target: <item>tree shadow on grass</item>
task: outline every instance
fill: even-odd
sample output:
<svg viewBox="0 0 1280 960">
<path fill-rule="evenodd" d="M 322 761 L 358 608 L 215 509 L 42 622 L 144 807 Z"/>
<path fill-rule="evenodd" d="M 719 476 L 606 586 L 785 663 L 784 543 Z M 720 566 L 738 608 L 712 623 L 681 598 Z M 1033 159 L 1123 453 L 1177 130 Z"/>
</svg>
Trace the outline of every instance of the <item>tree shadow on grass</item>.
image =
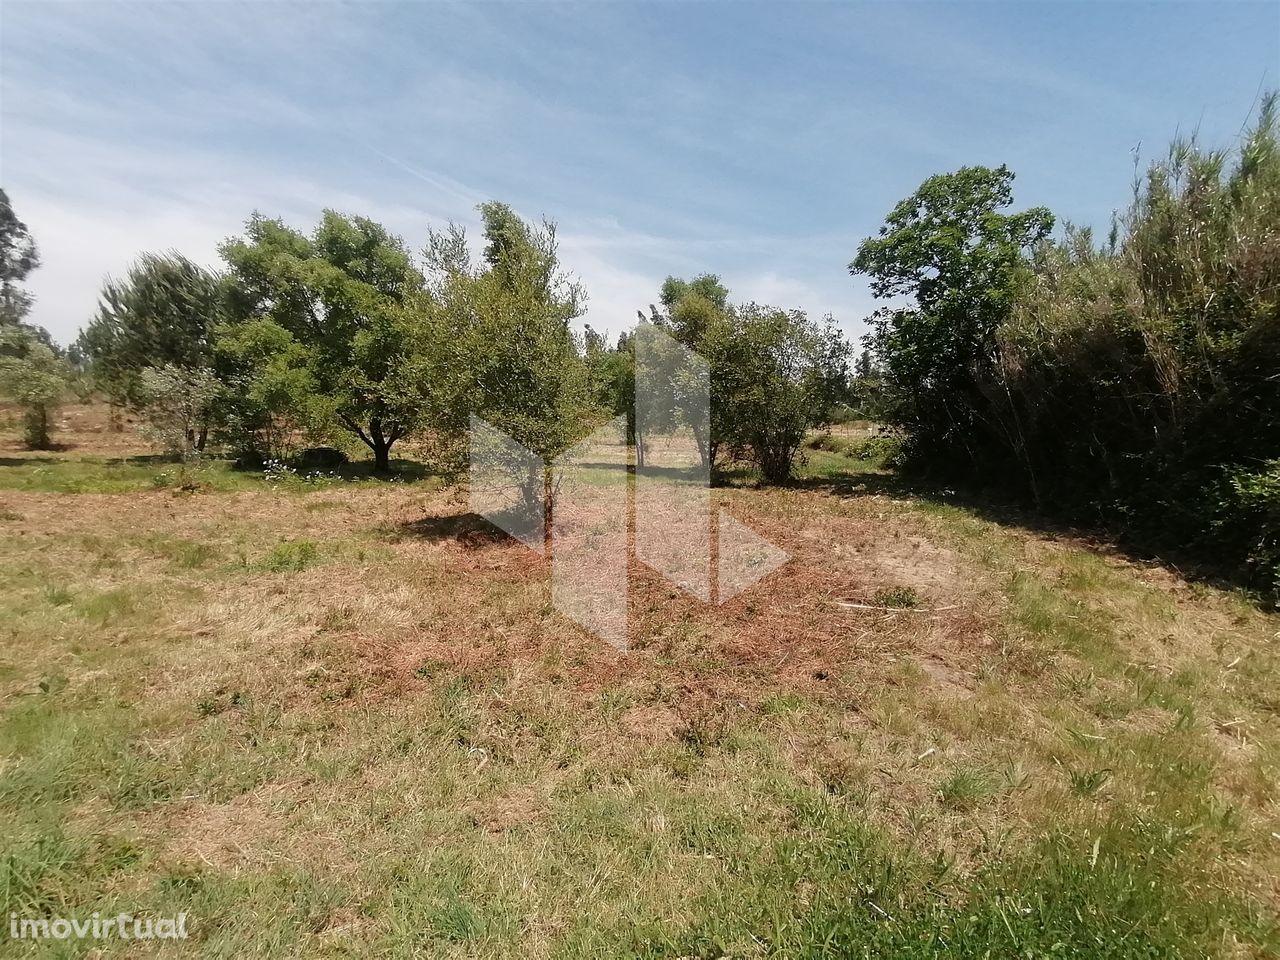
<svg viewBox="0 0 1280 960">
<path fill-rule="evenodd" d="M 363 460 L 346 463 L 334 469 L 333 473 L 345 480 L 379 480 L 389 482 L 418 482 L 437 475 L 425 465 L 417 461 L 402 459 L 392 459 L 389 464 L 389 470 L 383 473 L 375 472 L 373 461 Z"/>
<path fill-rule="evenodd" d="M 388 471 L 381 473 L 375 471 L 373 460 L 351 461 L 332 468 L 318 468 L 304 469 L 291 466 L 301 476 L 312 474 L 330 476 L 347 481 L 376 481 L 408 483 L 429 479 L 437 474 L 421 462 L 397 458 L 390 460 Z M 265 464 L 256 461 L 236 460 L 229 462 L 231 470 L 241 473 L 263 475 L 265 471 Z"/>
<path fill-rule="evenodd" d="M 106 465 L 115 466 L 129 465 L 134 466 L 160 466 L 176 464 L 180 462 L 178 456 L 171 454 L 142 454 L 125 457 L 109 458 L 103 461 Z"/>
<path fill-rule="evenodd" d="M 24 457 L 0 457 L 0 467 L 18 467 L 27 466 L 35 464 L 42 465 L 46 465 L 64 462 L 63 458 L 40 455 L 36 456 Z"/>
<path fill-rule="evenodd" d="M 1107 524 L 1101 517 L 1094 523 L 1057 518 L 1034 509 L 999 488 L 970 486 L 889 471 L 867 472 L 853 470 L 797 479 L 788 484 L 788 488 L 821 490 L 843 498 L 882 496 L 897 500 L 909 500 L 934 508 L 955 508 L 1004 527 L 1016 527 L 1050 540 L 1068 540 L 1101 554 L 1115 556 L 1139 567 L 1167 569 L 1184 579 L 1253 596 L 1248 586 L 1224 564 L 1217 565 L 1185 548 L 1161 542 L 1151 534 Z"/>
<path fill-rule="evenodd" d="M 0 467 L 18 467 L 36 464 L 41 465 L 98 465 L 111 467 L 130 466 L 148 466 L 177 463 L 177 458 L 167 454 L 138 455 L 123 457 L 108 457 L 92 456 L 77 458 L 72 458 L 47 455 L 43 453 L 25 457 L 0 457 Z M 74 449 L 74 445 L 56 448 L 51 452 L 63 452 Z"/>
<path fill-rule="evenodd" d="M 434 542 L 454 540 L 469 549 L 480 549 L 487 546 L 516 541 L 505 532 L 480 515 L 473 512 L 464 512 L 445 516 L 431 516 L 399 524 L 390 532 L 393 540 L 418 539 Z"/>
</svg>

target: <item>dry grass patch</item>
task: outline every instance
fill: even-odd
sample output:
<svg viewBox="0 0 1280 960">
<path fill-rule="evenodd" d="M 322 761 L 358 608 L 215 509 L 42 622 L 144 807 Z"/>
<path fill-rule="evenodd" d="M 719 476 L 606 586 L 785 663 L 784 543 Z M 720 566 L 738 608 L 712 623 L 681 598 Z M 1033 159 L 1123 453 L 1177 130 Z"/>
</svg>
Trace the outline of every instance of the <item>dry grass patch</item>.
<svg viewBox="0 0 1280 960">
<path fill-rule="evenodd" d="M 630 564 L 629 649 L 618 651 L 567 622 L 551 607 L 548 563 L 421 484 L 387 484 L 300 493 L 264 488 L 193 495 L 4 493 L 0 544 L 6 645 L 0 659 L 0 786 L 10 910 L 52 910 L 55 903 L 193 910 L 202 919 L 196 949 L 212 955 L 669 956 L 803 956 L 825 940 L 904 957 L 934 929 L 966 944 L 958 905 L 992 923 L 984 942 L 993 951 L 1049 948 L 1039 930 L 1087 956 L 1091 918 L 1227 957 L 1231 938 L 1267 949 L 1280 872 L 1280 703 L 1273 687 L 1277 620 L 1224 595 L 1059 539 L 989 523 L 956 508 L 813 490 L 716 490 L 714 500 L 792 556 L 789 563 L 726 605 L 702 605 L 638 563 Z M 913 590 L 917 606 L 874 604 L 877 594 Z"/>
</svg>

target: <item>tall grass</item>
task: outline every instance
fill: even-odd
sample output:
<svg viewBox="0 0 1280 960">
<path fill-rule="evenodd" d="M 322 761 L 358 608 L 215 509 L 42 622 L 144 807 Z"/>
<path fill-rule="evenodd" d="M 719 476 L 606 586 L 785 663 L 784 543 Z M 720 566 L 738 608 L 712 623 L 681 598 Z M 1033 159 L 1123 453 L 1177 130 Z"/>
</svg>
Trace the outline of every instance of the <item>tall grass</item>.
<svg viewBox="0 0 1280 960">
<path fill-rule="evenodd" d="M 993 418 L 1008 428 L 992 431 L 991 468 L 1016 470 L 1047 508 L 1119 524 L 1149 541 L 1186 548 L 1225 572 L 1243 576 L 1280 601 L 1280 145 L 1276 94 L 1265 97 L 1256 124 L 1231 151 L 1204 149 L 1194 138 L 1179 140 L 1135 182 L 1133 203 L 1101 246 L 1086 229 L 1068 228 L 1065 240 L 1036 252 L 1032 285 L 999 334 L 1000 381 L 987 390 Z"/>
</svg>

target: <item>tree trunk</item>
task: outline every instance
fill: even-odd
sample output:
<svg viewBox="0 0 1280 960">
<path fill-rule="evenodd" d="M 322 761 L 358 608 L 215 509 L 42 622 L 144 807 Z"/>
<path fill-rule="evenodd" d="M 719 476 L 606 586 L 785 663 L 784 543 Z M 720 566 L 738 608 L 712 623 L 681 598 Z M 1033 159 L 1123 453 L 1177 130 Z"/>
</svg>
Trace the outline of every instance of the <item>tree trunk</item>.
<svg viewBox="0 0 1280 960">
<path fill-rule="evenodd" d="M 543 501 L 545 506 L 543 538 L 544 542 L 544 555 L 550 559 L 553 544 L 554 496 L 552 473 L 552 467 L 543 467 Z"/>
<path fill-rule="evenodd" d="M 394 437 L 388 437 L 384 434 L 382 421 L 376 417 L 371 419 L 367 442 L 374 454 L 374 472 L 380 474 L 385 474 L 390 471 L 389 462 L 389 451 L 395 441 Z"/>
</svg>

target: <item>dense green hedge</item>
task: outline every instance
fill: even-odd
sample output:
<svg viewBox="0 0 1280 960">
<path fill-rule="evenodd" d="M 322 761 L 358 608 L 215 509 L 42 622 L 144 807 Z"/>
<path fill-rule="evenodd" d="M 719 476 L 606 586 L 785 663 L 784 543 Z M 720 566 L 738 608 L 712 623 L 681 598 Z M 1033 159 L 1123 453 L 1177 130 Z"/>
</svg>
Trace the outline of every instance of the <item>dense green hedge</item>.
<svg viewBox="0 0 1280 960">
<path fill-rule="evenodd" d="M 1203 149 L 1193 141 L 1177 142 L 1137 185 L 1132 205 L 1100 246 L 1088 231 L 1069 227 L 1058 244 L 1020 234 L 1021 251 L 989 241 L 1017 219 L 996 213 L 1010 195 L 979 196 L 960 175 L 950 175 L 946 205 L 922 186 L 910 219 L 865 245 L 855 266 L 877 277 L 901 278 L 903 258 L 925 239 L 932 262 L 917 256 L 911 283 L 933 297 L 914 310 L 885 311 L 872 338 L 890 417 L 910 431 L 907 459 L 917 466 L 1011 486 L 1051 514 L 1109 525 L 1124 535 L 1245 582 L 1280 602 L 1280 165 L 1275 96 L 1266 99 L 1256 126 L 1232 151 Z M 977 302 L 989 322 L 957 337 Z M 940 274 L 955 289 L 940 297 L 930 289 Z M 908 334 L 928 330 L 932 341 Z M 962 309 L 944 313 L 958 299 Z"/>
</svg>

